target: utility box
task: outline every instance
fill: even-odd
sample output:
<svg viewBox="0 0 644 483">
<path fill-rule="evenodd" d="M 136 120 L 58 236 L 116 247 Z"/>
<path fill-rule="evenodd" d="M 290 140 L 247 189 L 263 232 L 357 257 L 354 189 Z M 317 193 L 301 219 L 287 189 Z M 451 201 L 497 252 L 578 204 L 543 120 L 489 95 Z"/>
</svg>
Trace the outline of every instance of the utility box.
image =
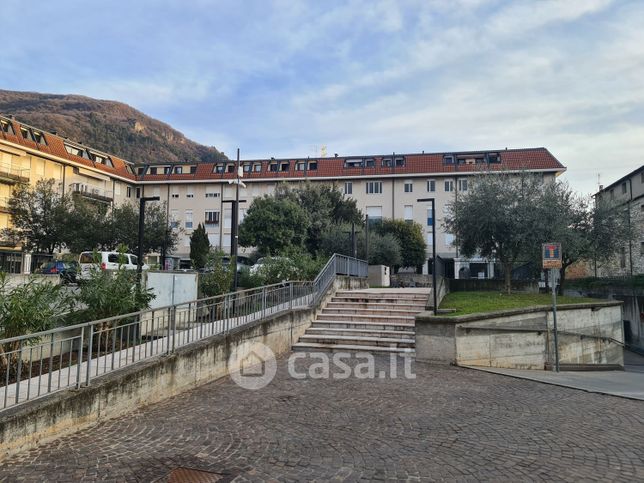
<svg viewBox="0 0 644 483">
<path fill-rule="evenodd" d="M 390 269 L 388 266 L 380 265 L 370 265 L 368 268 L 368 283 L 370 287 L 390 287 Z"/>
</svg>

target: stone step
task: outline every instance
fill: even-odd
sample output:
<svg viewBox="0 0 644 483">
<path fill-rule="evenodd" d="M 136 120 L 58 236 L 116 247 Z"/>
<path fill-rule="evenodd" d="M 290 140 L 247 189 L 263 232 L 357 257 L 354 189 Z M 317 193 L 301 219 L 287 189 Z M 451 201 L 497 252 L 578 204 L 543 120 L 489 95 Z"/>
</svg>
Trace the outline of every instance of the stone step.
<svg viewBox="0 0 644 483">
<path fill-rule="evenodd" d="M 373 304 L 375 303 L 391 305 L 406 305 L 411 304 L 415 306 L 425 306 L 427 302 L 426 300 L 404 299 L 384 297 L 374 298 L 372 299 L 364 297 L 344 297 L 333 296 L 330 301 L 330 303 L 358 303 Z"/>
<path fill-rule="evenodd" d="M 317 317 L 317 321 L 331 320 L 336 321 L 361 322 L 367 322 L 376 323 L 380 322 L 385 323 L 403 323 L 414 324 L 415 318 L 413 315 L 406 316 L 404 315 L 391 316 L 369 315 L 347 314 L 330 314 L 320 313 Z"/>
<path fill-rule="evenodd" d="M 310 327 L 306 330 L 306 334 L 333 335 L 343 336 L 346 335 L 355 335 L 371 337 L 407 338 L 415 338 L 415 331 L 405 330 L 386 330 L 364 329 L 339 328 L 319 327 Z"/>
<path fill-rule="evenodd" d="M 370 293 L 362 292 L 364 293 L 350 291 L 346 292 L 339 291 L 334 294 L 335 297 L 352 298 L 362 298 L 372 300 L 377 300 L 385 298 L 387 299 L 406 300 L 426 300 L 429 298 L 429 294 L 418 294 L 396 293 Z"/>
<path fill-rule="evenodd" d="M 390 305 L 388 309 L 384 308 L 339 308 L 326 306 L 321 312 L 323 314 L 330 314 L 363 315 L 368 316 L 372 315 L 389 316 L 414 316 L 423 310 L 394 310 Z"/>
<path fill-rule="evenodd" d="M 415 323 L 381 322 L 356 322 L 332 320 L 317 320 L 312 323 L 311 328 L 321 328 L 344 329 L 378 330 L 415 330 Z"/>
<path fill-rule="evenodd" d="M 331 344 L 336 344 L 385 347 L 400 347 L 415 348 L 415 340 L 408 338 L 404 339 L 396 338 L 374 337 L 362 336 L 345 336 L 323 335 L 305 334 L 300 337 L 300 342 Z"/>
<path fill-rule="evenodd" d="M 387 309 L 394 308 L 397 310 L 408 310 L 425 311 L 425 304 L 399 303 L 394 305 L 386 303 L 364 302 L 337 302 L 331 301 L 326 306 L 326 308 L 344 308 L 353 309 L 364 308 L 375 309 L 382 308 Z"/>
<path fill-rule="evenodd" d="M 396 353 L 410 355 L 415 355 L 415 349 L 411 348 L 406 348 L 374 346 L 342 344 L 314 343 L 310 342 L 298 342 L 293 345 L 293 350 L 298 352 L 305 351 L 309 351 L 314 352 L 318 351 L 341 352 L 359 352 L 382 353 Z"/>
</svg>

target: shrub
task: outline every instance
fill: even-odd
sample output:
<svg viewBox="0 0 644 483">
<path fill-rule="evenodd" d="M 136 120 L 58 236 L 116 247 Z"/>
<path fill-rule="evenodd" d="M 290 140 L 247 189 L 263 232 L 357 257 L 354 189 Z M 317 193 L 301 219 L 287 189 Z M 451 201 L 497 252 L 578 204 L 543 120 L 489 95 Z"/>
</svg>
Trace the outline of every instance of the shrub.
<svg viewBox="0 0 644 483">
<path fill-rule="evenodd" d="M 200 290 L 201 294 L 205 297 L 211 297 L 230 292 L 233 280 L 233 274 L 232 267 L 228 264 L 224 264 L 224 252 L 220 250 L 211 250 L 208 257 L 207 267 L 210 271 L 200 274 L 199 280 Z"/>
</svg>

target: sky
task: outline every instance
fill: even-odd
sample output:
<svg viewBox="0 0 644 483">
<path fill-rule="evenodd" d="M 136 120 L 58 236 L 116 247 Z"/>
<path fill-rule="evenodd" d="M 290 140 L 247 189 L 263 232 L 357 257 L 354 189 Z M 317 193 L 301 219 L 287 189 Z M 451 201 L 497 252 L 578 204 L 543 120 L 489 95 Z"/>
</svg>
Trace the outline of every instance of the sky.
<svg viewBox="0 0 644 483">
<path fill-rule="evenodd" d="M 212 145 L 232 156 L 239 146 L 242 159 L 316 156 L 325 145 L 329 155 L 346 155 L 456 151 L 546 146 L 568 169 L 563 178 L 576 190 L 590 194 L 644 164 L 644 1 L 636 0 L 398 0 L 311 1 L 285 0 L 109 0 L 33 0 L 27 3 L 0 0 L 0 23 L 4 42 L 0 52 L 0 89 L 75 94 L 121 101 L 169 124 L 197 142 Z"/>
</svg>

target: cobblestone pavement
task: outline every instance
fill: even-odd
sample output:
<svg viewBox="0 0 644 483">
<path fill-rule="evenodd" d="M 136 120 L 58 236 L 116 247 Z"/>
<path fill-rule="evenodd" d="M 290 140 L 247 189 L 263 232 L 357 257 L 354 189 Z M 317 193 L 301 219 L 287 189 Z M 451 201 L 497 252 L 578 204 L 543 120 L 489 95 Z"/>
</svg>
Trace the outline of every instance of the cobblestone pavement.
<svg viewBox="0 0 644 483">
<path fill-rule="evenodd" d="M 514 481 L 537 480 L 644 480 L 644 402 L 617 398 L 466 369 L 413 364 L 417 379 L 294 379 L 288 376 L 286 358 L 278 360 L 278 376 L 268 387 L 257 391 L 243 390 L 227 378 L 56 441 L 1 462 L 0 481 L 163 481 L 172 469 L 184 467 L 216 472 L 236 481 L 281 480 L 293 481 L 328 480 L 493 480 Z M 376 374 L 389 367 L 389 358 L 377 358 Z"/>
</svg>

